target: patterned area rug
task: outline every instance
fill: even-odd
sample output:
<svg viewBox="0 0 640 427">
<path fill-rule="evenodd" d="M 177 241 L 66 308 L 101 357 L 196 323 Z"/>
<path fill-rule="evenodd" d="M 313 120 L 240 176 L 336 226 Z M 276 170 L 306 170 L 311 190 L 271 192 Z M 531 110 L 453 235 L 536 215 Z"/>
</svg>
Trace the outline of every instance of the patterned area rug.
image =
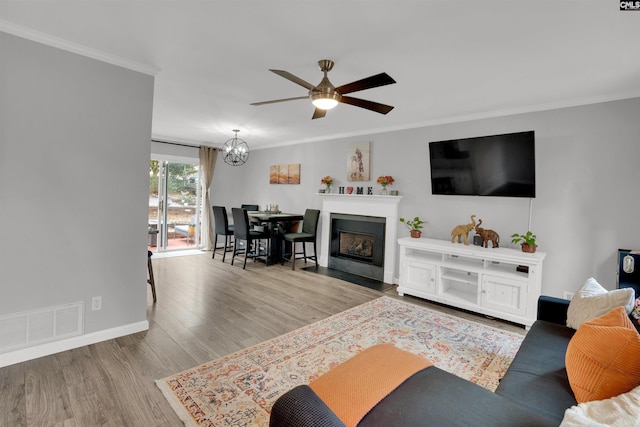
<svg viewBox="0 0 640 427">
<path fill-rule="evenodd" d="M 370 346 L 381 343 L 393 343 L 398 347 L 429 359 L 438 367 L 494 391 L 524 338 L 519 335 L 387 297 L 382 297 L 263 343 L 157 381 L 158 386 L 180 418 L 189 426 L 268 426 L 270 408 L 280 395 L 297 385 L 305 384 Z"/>
</svg>

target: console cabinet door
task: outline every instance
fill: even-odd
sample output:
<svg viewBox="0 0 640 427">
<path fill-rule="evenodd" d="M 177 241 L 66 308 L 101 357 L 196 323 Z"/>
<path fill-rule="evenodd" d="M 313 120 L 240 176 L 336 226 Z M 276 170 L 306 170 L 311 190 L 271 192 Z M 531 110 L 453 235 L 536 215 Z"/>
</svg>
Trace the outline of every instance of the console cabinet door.
<svg viewBox="0 0 640 427">
<path fill-rule="evenodd" d="M 527 281 L 520 280 L 489 275 L 483 275 L 482 281 L 481 300 L 481 306 L 507 313 L 523 315 L 526 313 L 526 309 Z"/>
<path fill-rule="evenodd" d="M 405 261 L 404 268 L 404 273 L 402 276 L 402 281 L 401 286 L 418 291 L 434 295 L 436 294 L 436 266 L 434 265 L 411 261 Z"/>
</svg>

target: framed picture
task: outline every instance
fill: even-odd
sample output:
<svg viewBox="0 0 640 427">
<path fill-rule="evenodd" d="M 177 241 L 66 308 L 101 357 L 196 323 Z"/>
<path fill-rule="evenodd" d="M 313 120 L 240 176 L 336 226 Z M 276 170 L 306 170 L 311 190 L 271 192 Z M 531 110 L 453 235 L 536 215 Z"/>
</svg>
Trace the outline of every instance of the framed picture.
<svg viewBox="0 0 640 427">
<path fill-rule="evenodd" d="M 292 164 L 270 165 L 270 174 L 269 180 L 270 184 L 300 184 L 300 163 L 296 164 Z"/>
<path fill-rule="evenodd" d="M 370 181 L 370 142 L 360 142 L 351 144 L 348 146 L 347 159 L 347 181 Z"/>
</svg>

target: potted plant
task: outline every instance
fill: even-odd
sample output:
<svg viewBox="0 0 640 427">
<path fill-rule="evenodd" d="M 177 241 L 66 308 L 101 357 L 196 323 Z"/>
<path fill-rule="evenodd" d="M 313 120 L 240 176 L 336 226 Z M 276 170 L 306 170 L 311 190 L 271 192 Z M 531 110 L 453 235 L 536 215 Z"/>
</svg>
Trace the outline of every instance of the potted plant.
<svg viewBox="0 0 640 427">
<path fill-rule="evenodd" d="M 387 189 L 386 187 L 393 184 L 395 180 L 392 176 L 379 176 L 377 179 L 377 184 L 381 185 L 382 189 L 381 194 L 383 195 L 387 195 L 388 193 Z"/>
<path fill-rule="evenodd" d="M 512 243 L 516 244 L 521 243 L 522 252 L 535 253 L 537 248 L 536 240 L 536 236 L 531 231 L 527 231 L 527 233 L 523 235 L 523 234 L 514 233 L 511 237 L 512 237 Z"/>
<path fill-rule="evenodd" d="M 326 187 L 325 193 L 330 193 L 331 191 L 331 186 L 333 183 L 333 178 L 330 176 L 325 176 L 325 177 L 321 179 L 321 184 L 325 185 Z"/>
<path fill-rule="evenodd" d="M 400 218 L 399 221 L 405 224 L 410 229 L 410 233 L 411 237 L 416 238 L 420 238 L 422 233 L 421 228 L 422 230 L 424 222 L 417 216 L 412 220 L 405 220 L 405 218 Z"/>
</svg>

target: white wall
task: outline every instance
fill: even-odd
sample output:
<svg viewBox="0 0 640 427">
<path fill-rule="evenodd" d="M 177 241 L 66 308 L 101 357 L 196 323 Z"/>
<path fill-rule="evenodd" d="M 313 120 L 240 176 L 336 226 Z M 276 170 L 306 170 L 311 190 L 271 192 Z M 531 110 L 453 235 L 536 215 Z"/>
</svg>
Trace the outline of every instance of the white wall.
<svg viewBox="0 0 640 427">
<path fill-rule="evenodd" d="M 87 307 L 84 328 L 86 335 L 145 323 L 147 294 L 146 269 L 148 170 L 153 92 L 153 77 L 67 52 L 0 32 L 0 213 L 0 315 L 33 310 L 80 301 Z M 102 311 L 89 311 L 92 296 L 102 296 Z"/>
<path fill-rule="evenodd" d="M 640 98 L 591 105 L 420 128 L 345 139 L 252 151 L 248 163 L 240 167 L 227 166 L 219 156 L 211 192 L 211 202 L 229 207 L 251 202 L 261 204 L 278 203 L 284 211 L 303 212 L 306 207 L 321 207 L 321 199 L 313 194 L 321 187 L 320 179 L 326 175 L 335 177 L 334 192 L 341 185 L 346 185 L 346 156 L 348 143 L 371 140 L 371 181 L 359 185 L 377 187 L 374 180 L 380 175 L 392 175 L 397 181 L 391 188 L 399 190 L 403 197 L 400 207 L 400 216 L 420 216 L 429 222 L 423 232 L 426 237 L 448 239 L 452 228 L 458 224 L 468 223 L 471 213 L 483 219 L 483 225 L 500 233 L 502 246 L 512 246 L 509 235 L 528 231 L 530 199 L 431 195 L 428 153 L 428 142 L 458 138 L 534 130 L 536 138 L 537 197 L 531 203 L 532 230 L 538 235 L 539 250 L 546 252 L 543 282 L 543 293 L 562 297 L 564 290 L 576 291 L 589 276 L 594 276 L 610 289 L 614 289 L 617 266 L 615 257 L 618 248 L 640 248 L 640 228 L 636 224 L 640 203 L 637 190 L 640 179 Z M 269 185 L 269 165 L 282 163 L 301 163 L 301 185 Z M 409 232 L 402 227 L 401 238 Z"/>
</svg>

